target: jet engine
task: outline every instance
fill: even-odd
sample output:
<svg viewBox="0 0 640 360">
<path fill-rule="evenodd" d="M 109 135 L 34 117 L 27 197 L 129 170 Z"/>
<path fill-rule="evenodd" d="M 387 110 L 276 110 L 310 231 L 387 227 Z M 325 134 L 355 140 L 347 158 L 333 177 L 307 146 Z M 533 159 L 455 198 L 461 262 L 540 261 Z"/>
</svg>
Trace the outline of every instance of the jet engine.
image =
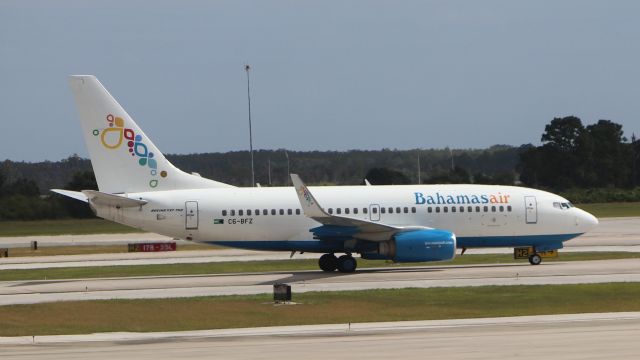
<svg viewBox="0 0 640 360">
<path fill-rule="evenodd" d="M 366 259 L 390 259 L 396 262 L 418 262 L 451 260 L 455 257 L 456 245 L 456 235 L 449 231 L 436 229 L 428 229 L 426 230 L 416 230 L 396 233 L 392 240 L 378 243 L 377 253 L 363 253 L 362 257 Z"/>
</svg>

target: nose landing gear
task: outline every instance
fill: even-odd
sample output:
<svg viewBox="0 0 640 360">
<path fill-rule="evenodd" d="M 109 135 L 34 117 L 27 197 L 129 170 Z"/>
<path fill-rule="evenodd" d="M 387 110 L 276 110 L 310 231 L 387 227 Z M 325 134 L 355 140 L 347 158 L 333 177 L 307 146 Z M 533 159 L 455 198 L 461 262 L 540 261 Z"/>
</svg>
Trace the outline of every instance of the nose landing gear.
<svg viewBox="0 0 640 360">
<path fill-rule="evenodd" d="M 357 261 L 349 254 L 343 255 L 338 258 L 333 254 L 323 254 L 319 259 L 319 265 L 320 269 L 326 272 L 332 272 L 336 270 L 343 273 L 351 273 L 355 271 L 357 267 Z"/>
<path fill-rule="evenodd" d="M 537 253 L 533 253 L 535 254 L 531 254 L 528 259 L 531 265 L 539 265 L 542 261 L 542 257 Z"/>
</svg>

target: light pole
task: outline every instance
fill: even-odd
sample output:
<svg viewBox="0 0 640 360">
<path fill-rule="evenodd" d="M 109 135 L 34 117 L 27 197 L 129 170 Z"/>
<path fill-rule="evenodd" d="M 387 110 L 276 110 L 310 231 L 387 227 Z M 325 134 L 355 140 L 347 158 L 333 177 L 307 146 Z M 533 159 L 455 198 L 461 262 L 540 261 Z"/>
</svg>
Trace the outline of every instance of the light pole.
<svg viewBox="0 0 640 360">
<path fill-rule="evenodd" d="M 250 148 L 251 164 L 251 179 L 252 187 L 255 187 L 254 157 L 252 142 L 252 130 L 251 111 L 250 88 L 250 65 L 245 65 L 245 69 L 247 76 L 247 87 L 248 109 L 249 131 Z"/>
<path fill-rule="evenodd" d="M 285 149 L 284 152 L 286 157 L 287 163 L 287 182 L 289 186 L 290 184 L 290 163 L 288 153 Z"/>
</svg>

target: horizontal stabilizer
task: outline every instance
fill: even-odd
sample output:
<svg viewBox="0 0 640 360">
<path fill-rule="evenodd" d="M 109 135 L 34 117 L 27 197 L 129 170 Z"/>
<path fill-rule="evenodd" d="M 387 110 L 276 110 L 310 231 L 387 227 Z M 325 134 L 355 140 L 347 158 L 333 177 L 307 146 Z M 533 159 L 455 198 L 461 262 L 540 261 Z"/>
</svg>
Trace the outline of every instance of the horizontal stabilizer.
<svg viewBox="0 0 640 360">
<path fill-rule="evenodd" d="M 110 194 L 97 191 L 93 190 L 83 190 L 82 193 L 86 195 L 91 203 L 98 205 L 112 206 L 121 208 L 134 207 L 145 205 L 147 201 L 140 199 L 133 199 L 120 195 Z"/>
<path fill-rule="evenodd" d="M 87 195 L 86 195 L 81 192 L 67 190 L 57 189 L 51 189 L 52 192 L 71 198 L 81 201 L 86 202 L 88 202 L 88 198 Z"/>
</svg>

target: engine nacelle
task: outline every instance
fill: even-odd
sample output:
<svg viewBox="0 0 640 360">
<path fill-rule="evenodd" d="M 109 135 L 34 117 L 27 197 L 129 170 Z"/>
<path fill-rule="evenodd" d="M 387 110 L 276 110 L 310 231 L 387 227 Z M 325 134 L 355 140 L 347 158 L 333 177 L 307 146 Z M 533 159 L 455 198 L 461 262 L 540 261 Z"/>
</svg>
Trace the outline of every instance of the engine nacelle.
<svg viewBox="0 0 640 360">
<path fill-rule="evenodd" d="M 449 231 L 434 229 L 428 230 L 417 230 L 397 233 L 392 240 L 378 243 L 378 254 L 362 254 L 363 258 L 372 259 L 391 259 L 396 262 L 414 262 L 437 261 L 451 260 L 455 257 L 456 247 L 456 235 Z"/>
</svg>

